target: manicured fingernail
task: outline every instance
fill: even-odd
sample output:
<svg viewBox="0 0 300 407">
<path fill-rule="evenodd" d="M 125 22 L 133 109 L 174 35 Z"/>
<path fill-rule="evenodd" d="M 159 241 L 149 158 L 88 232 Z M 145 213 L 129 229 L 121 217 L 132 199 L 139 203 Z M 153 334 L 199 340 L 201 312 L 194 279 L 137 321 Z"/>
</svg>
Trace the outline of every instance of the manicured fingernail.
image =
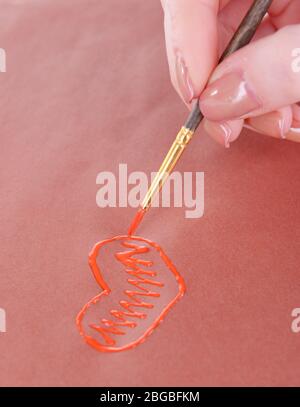
<svg viewBox="0 0 300 407">
<path fill-rule="evenodd" d="M 294 120 L 290 129 L 286 136 L 287 139 L 292 141 L 299 142 L 300 142 L 300 121 L 298 121 Z"/>
<path fill-rule="evenodd" d="M 202 94 L 200 98 L 200 107 L 203 114 L 209 119 L 215 121 L 222 121 L 241 117 L 257 109 L 262 106 L 262 104 L 249 85 L 244 79 L 242 75 L 238 73 L 232 73 L 225 75 L 208 86 Z"/>
<path fill-rule="evenodd" d="M 270 135 L 272 137 L 285 139 L 288 132 L 290 128 L 290 123 L 286 120 L 285 115 L 278 111 L 279 112 L 274 112 L 253 118 L 248 118 L 247 122 L 252 128 L 262 134 Z"/>
<path fill-rule="evenodd" d="M 286 137 L 286 135 L 289 130 L 290 126 L 287 127 L 287 123 L 284 116 L 283 116 L 278 120 L 279 134 L 281 139 L 285 139 Z"/>
<path fill-rule="evenodd" d="M 176 67 L 175 65 L 176 72 L 176 76 L 178 88 L 178 90 L 180 93 L 182 98 L 186 104 L 190 104 L 191 102 L 195 97 L 195 95 L 192 83 L 189 74 L 188 69 L 182 56 L 178 53 L 177 52 L 176 59 Z"/>
<path fill-rule="evenodd" d="M 299 136 L 300 137 L 300 126 L 299 128 L 293 127 L 289 130 L 293 133 L 296 134 L 298 134 Z"/>
<path fill-rule="evenodd" d="M 232 131 L 230 127 L 227 123 L 222 123 L 212 122 L 208 120 L 204 120 L 204 128 L 206 132 L 210 135 L 218 142 L 226 148 L 230 148 L 230 142 L 234 140 L 231 139 L 232 133 Z"/>
<path fill-rule="evenodd" d="M 293 112 L 293 116 L 295 120 L 300 121 L 300 102 L 298 102 L 298 103 L 292 106 Z"/>
</svg>

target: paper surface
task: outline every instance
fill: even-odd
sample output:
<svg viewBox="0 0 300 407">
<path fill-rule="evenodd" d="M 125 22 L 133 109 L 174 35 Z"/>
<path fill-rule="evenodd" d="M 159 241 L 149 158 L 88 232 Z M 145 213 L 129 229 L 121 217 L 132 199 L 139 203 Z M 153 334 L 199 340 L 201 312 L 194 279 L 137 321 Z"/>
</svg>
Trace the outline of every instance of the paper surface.
<svg viewBox="0 0 300 407">
<path fill-rule="evenodd" d="M 177 167 L 178 171 L 205 171 L 205 215 L 199 219 L 184 219 L 184 209 L 151 209 L 137 233 L 160 244 L 185 279 L 188 291 L 148 340 L 133 350 L 117 354 L 100 354 L 83 343 L 75 325 L 75 318 L 82 305 L 99 292 L 87 263 L 87 255 L 95 242 L 126 232 L 135 210 L 131 208 L 99 208 L 96 204 L 96 176 L 101 171 L 117 172 L 119 163 L 127 163 L 129 171 L 156 171 L 187 113 L 170 84 L 164 46 L 163 19 L 159 1 L 117 0 L 78 0 L 18 1 L 1 1 L 0 27 L 0 45 L 7 53 L 7 73 L 0 73 L 1 198 L 0 202 L 1 248 L 0 308 L 6 310 L 6 333 L 0 333 L 0 386 L 28 385 L 105 386 L 300 385 L 300 334 L 291 332 L 292 310 L 300 306 L 299 194 L 300 186 L 299 145 L 246 132 L 226 151 L 199 130 Z"/>
</svg>

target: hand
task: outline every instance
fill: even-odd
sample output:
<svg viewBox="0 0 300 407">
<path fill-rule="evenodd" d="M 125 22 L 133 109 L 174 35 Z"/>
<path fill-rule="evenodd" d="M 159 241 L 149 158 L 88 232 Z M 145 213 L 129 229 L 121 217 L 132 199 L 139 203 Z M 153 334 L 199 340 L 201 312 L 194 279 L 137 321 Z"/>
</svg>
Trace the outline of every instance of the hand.
<svg viewBox="0 0 300 407">
<path fill-rule="evenodd" d="M 237 139 L 243 127 L 249 127 L 262 134 L 300 142 L 300 104 L 296 103 L 300 101 L 300 0 L 273 0 L 269 13 L 259 28 L 252 42 L 227 58 L 216 68 L 218 59 L 249 8 L 253 0 L 161 0 L 165 16 L 165 29 L 167 53 L 172 83 L 186 105 L 190 107 L 193 100 L 200 98 L 200 109 L 204 115 L 203 126 L 207 133 L 224 146 L 229 147 L 230 143 Z"/>
</svg>

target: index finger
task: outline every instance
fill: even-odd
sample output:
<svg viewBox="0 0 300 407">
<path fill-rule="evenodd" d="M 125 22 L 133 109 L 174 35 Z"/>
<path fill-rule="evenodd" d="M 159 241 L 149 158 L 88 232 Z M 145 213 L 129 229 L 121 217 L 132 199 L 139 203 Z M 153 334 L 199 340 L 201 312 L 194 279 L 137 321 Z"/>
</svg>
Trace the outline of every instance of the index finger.
<svg viewBox="0 0 300 407">
<path fill-rule="evenodd" d="M 220 4 L 218 0 L 162 0 L 165 18 L 165 32 L 167 53 L 171 79 L 174 86 L 182 98 L 187 104 L 200 95 L 205 86 L 209 76 L 217 61 L 218 55 L 218 41 L 217 18 Z"/>
</svg>

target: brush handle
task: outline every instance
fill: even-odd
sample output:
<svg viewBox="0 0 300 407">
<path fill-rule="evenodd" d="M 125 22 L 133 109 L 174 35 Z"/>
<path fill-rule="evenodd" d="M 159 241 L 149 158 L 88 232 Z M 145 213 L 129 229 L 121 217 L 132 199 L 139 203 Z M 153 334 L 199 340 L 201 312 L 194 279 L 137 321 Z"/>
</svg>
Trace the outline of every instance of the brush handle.
<svg viewBox="0 0 300 407">
<path fill-rule="evenodd" d="M 273 0 L 255 0 L 244 18 L 238 28 L 225 50 L 219 60 L 219 64 L 221 62 L 228 56 L 249 43 L 253 37 L 258 27 L 269 8 Z M 195 103 L 195 105 L 192 110 L 184 126 L 186 128 L 194 132 L 198 127 L 203 118 L 202 114 L 199 107 L 199 103 Z"/>
</svg>

